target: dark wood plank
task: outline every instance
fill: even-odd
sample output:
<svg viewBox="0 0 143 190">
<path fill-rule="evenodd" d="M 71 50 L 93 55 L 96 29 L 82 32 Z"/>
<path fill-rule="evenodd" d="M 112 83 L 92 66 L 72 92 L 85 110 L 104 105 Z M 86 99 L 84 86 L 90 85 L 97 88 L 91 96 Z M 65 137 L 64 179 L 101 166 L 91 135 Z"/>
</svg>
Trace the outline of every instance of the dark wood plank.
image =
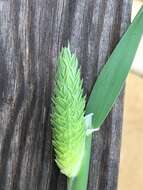
<svg viewBox="0 0 143 190">
<path fill-rule="evenodd" d="M 131 0 L 122 0 L 118 1 L 112 0 L 32 0 L 0 0 L 0 190 L 62 190 L 66 189 L 66 178 L 60 174 L 53 160 L 54 156 L 51 144 L 51 127 L 50 123 L 51 101 L 51 96 L 56 65 L 57 56 L 61 47 L 70 42 L 72 50 L 77 52 L 77 56 L 82 67 L 82 76 L 84 79 L 84 90 L 88 97 L 99 72 L 121 36 L 126 29 L 130 21 L 131 4 Z M 94 135 L 91 164 L 88 189 L 91 190 L 115 190 L 117 186 L 117 182 L 122 122 L 122 95 L 121 95 L 102 128 L 102 130 Z"/>
</svg>

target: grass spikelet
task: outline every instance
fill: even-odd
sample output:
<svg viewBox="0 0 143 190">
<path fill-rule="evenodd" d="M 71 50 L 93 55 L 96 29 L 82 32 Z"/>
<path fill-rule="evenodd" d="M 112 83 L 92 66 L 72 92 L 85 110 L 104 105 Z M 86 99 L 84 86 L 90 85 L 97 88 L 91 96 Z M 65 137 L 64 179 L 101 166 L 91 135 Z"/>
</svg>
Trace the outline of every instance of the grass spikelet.
<svg viewBox="0 0 143 190">
<path fill-rule="evenodd" d="M 67 48 L 63 48 L 61 52 L 59 57 L 56 75 L 54 91 L 52 101 L 53 99 L 52 115 L 51 119 L 53 131 L 53 144 L 56 155 L 56 159 L 55 160 L 62 173 L 69 177 L 73 177 L 76 176 L 80 168 L 81 162 L 84 154 L 85 140 L 85 126 L 84 117 L 85 99 L 83 96 L 82 82 L 80 78 L 80 70 L 78 67 L 78 62 L 76 56 L 73 54 L 71 54 L 69 47 Z"/>
</svg>

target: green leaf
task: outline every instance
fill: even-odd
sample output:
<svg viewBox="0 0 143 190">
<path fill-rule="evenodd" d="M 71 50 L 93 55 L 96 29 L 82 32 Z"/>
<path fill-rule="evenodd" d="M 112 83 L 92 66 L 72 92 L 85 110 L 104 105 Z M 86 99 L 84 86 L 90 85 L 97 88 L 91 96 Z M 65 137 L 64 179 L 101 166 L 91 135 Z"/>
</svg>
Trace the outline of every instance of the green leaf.
<svg viewBox="0 0 143 190">
<path fill-rule="evenodd" d="M 86 110 L 86 114 L 90 113 L 94 113 L 93 120 L 93 124 L 94 128 L 96 128 L 100 127 L 103 122 L 111 109 L 115 101 L 118 96 L 126 78 L 129 71 L 134 58 L 141 38 L 143 33 L 143 7 L 142 7 L 132 23 L 129 27 L 128 31 L 126 32 L 113 52 L 100 74 L 92 91 L 87 104 Z M 87 190 L 88 173 L 89 167 L 90 156 L 91 148 L 91 136 L 87 136 L 86 143 L 86 149 L 82 165 L 77 177 L 69 179 L 68 184 L 70 184 L 70 188 L 67 190 Z"/>
<path fill-rule="evenodd" d="M 143 6 L 131 25 L 130 26 L 128 30 L 120 41 L 119 43 L 108 60 L 106 64 L 103 68 L 101 72 L 91 93 L 86 109 L 86 114 L 90 113 L 94 113 L 93 120 L 93 127 L 96 128 L 100 127 L 103 122 L 111 109 L 115 101 L 118 96 L 126 78 L 136 53 L 137 48 L 139 44 L 143 31 Z"/>
</svg>

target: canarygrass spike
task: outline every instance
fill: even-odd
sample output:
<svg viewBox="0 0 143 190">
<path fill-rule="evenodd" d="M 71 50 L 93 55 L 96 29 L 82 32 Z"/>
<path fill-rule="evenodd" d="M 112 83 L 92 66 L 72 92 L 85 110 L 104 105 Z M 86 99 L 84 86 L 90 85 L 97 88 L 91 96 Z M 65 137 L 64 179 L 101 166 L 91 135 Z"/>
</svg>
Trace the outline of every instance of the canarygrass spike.
<svg viewBox="0 0 143 190">
<path fill-rule="evenodd" d="M 53 128 L 53 144 L 56 155 L 56 159 L 55 160 L 62 173 L 69 177 L 73 177 L 76 176 L 80 168 L 80 167 L 84 153 L 85 143 L 85 132 L 86 128 L 85 127 L 84 114 L 85 102 L 85 98 L 83 97 L 82 82 L 80 78 L 80 70 L 78 67 L 78 62 L 76 56 L 70 52 L 69 47 L 67 48 L 63 48 L 61 52 L 59 57 L 57 70 L 53 98 L 53 102 L 52 115 L 51 120 Z"/>
</svg>

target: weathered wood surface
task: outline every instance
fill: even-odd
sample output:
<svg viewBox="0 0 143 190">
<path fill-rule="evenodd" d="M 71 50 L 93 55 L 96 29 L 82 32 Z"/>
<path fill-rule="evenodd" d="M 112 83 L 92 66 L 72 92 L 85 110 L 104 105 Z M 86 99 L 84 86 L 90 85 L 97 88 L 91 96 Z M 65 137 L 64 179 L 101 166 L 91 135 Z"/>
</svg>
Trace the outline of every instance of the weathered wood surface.
<svg viewBox="0 0 143 190">
<path fill-rule="evenodd" d="M 35 0 L 0 0 L 0 190 L 66 190 L 66 178 L 60 174 L 53 160 L 53 152 L 51 144 L 51 125 L 50 127 L 51 96 L 56 65 L 56 58 L 61 47 L 69 41 L 73 50 L 76 50 L 82 69 L 82 75 L 84 79 L 84 84 L 85 94 L 89 94 L 100 70 L 120 37 L 127 27 L 130 19 L 131 5 L 131 0 Z M 91 165 L 89 180 L 88 190 L 115 190 L 117 185 L 121 133 L 122 117 L 122 97 L 120 97 L 112 112 L 106 121 L 101 131 L 95 134 L 93 143 Z"/>
</svg>

